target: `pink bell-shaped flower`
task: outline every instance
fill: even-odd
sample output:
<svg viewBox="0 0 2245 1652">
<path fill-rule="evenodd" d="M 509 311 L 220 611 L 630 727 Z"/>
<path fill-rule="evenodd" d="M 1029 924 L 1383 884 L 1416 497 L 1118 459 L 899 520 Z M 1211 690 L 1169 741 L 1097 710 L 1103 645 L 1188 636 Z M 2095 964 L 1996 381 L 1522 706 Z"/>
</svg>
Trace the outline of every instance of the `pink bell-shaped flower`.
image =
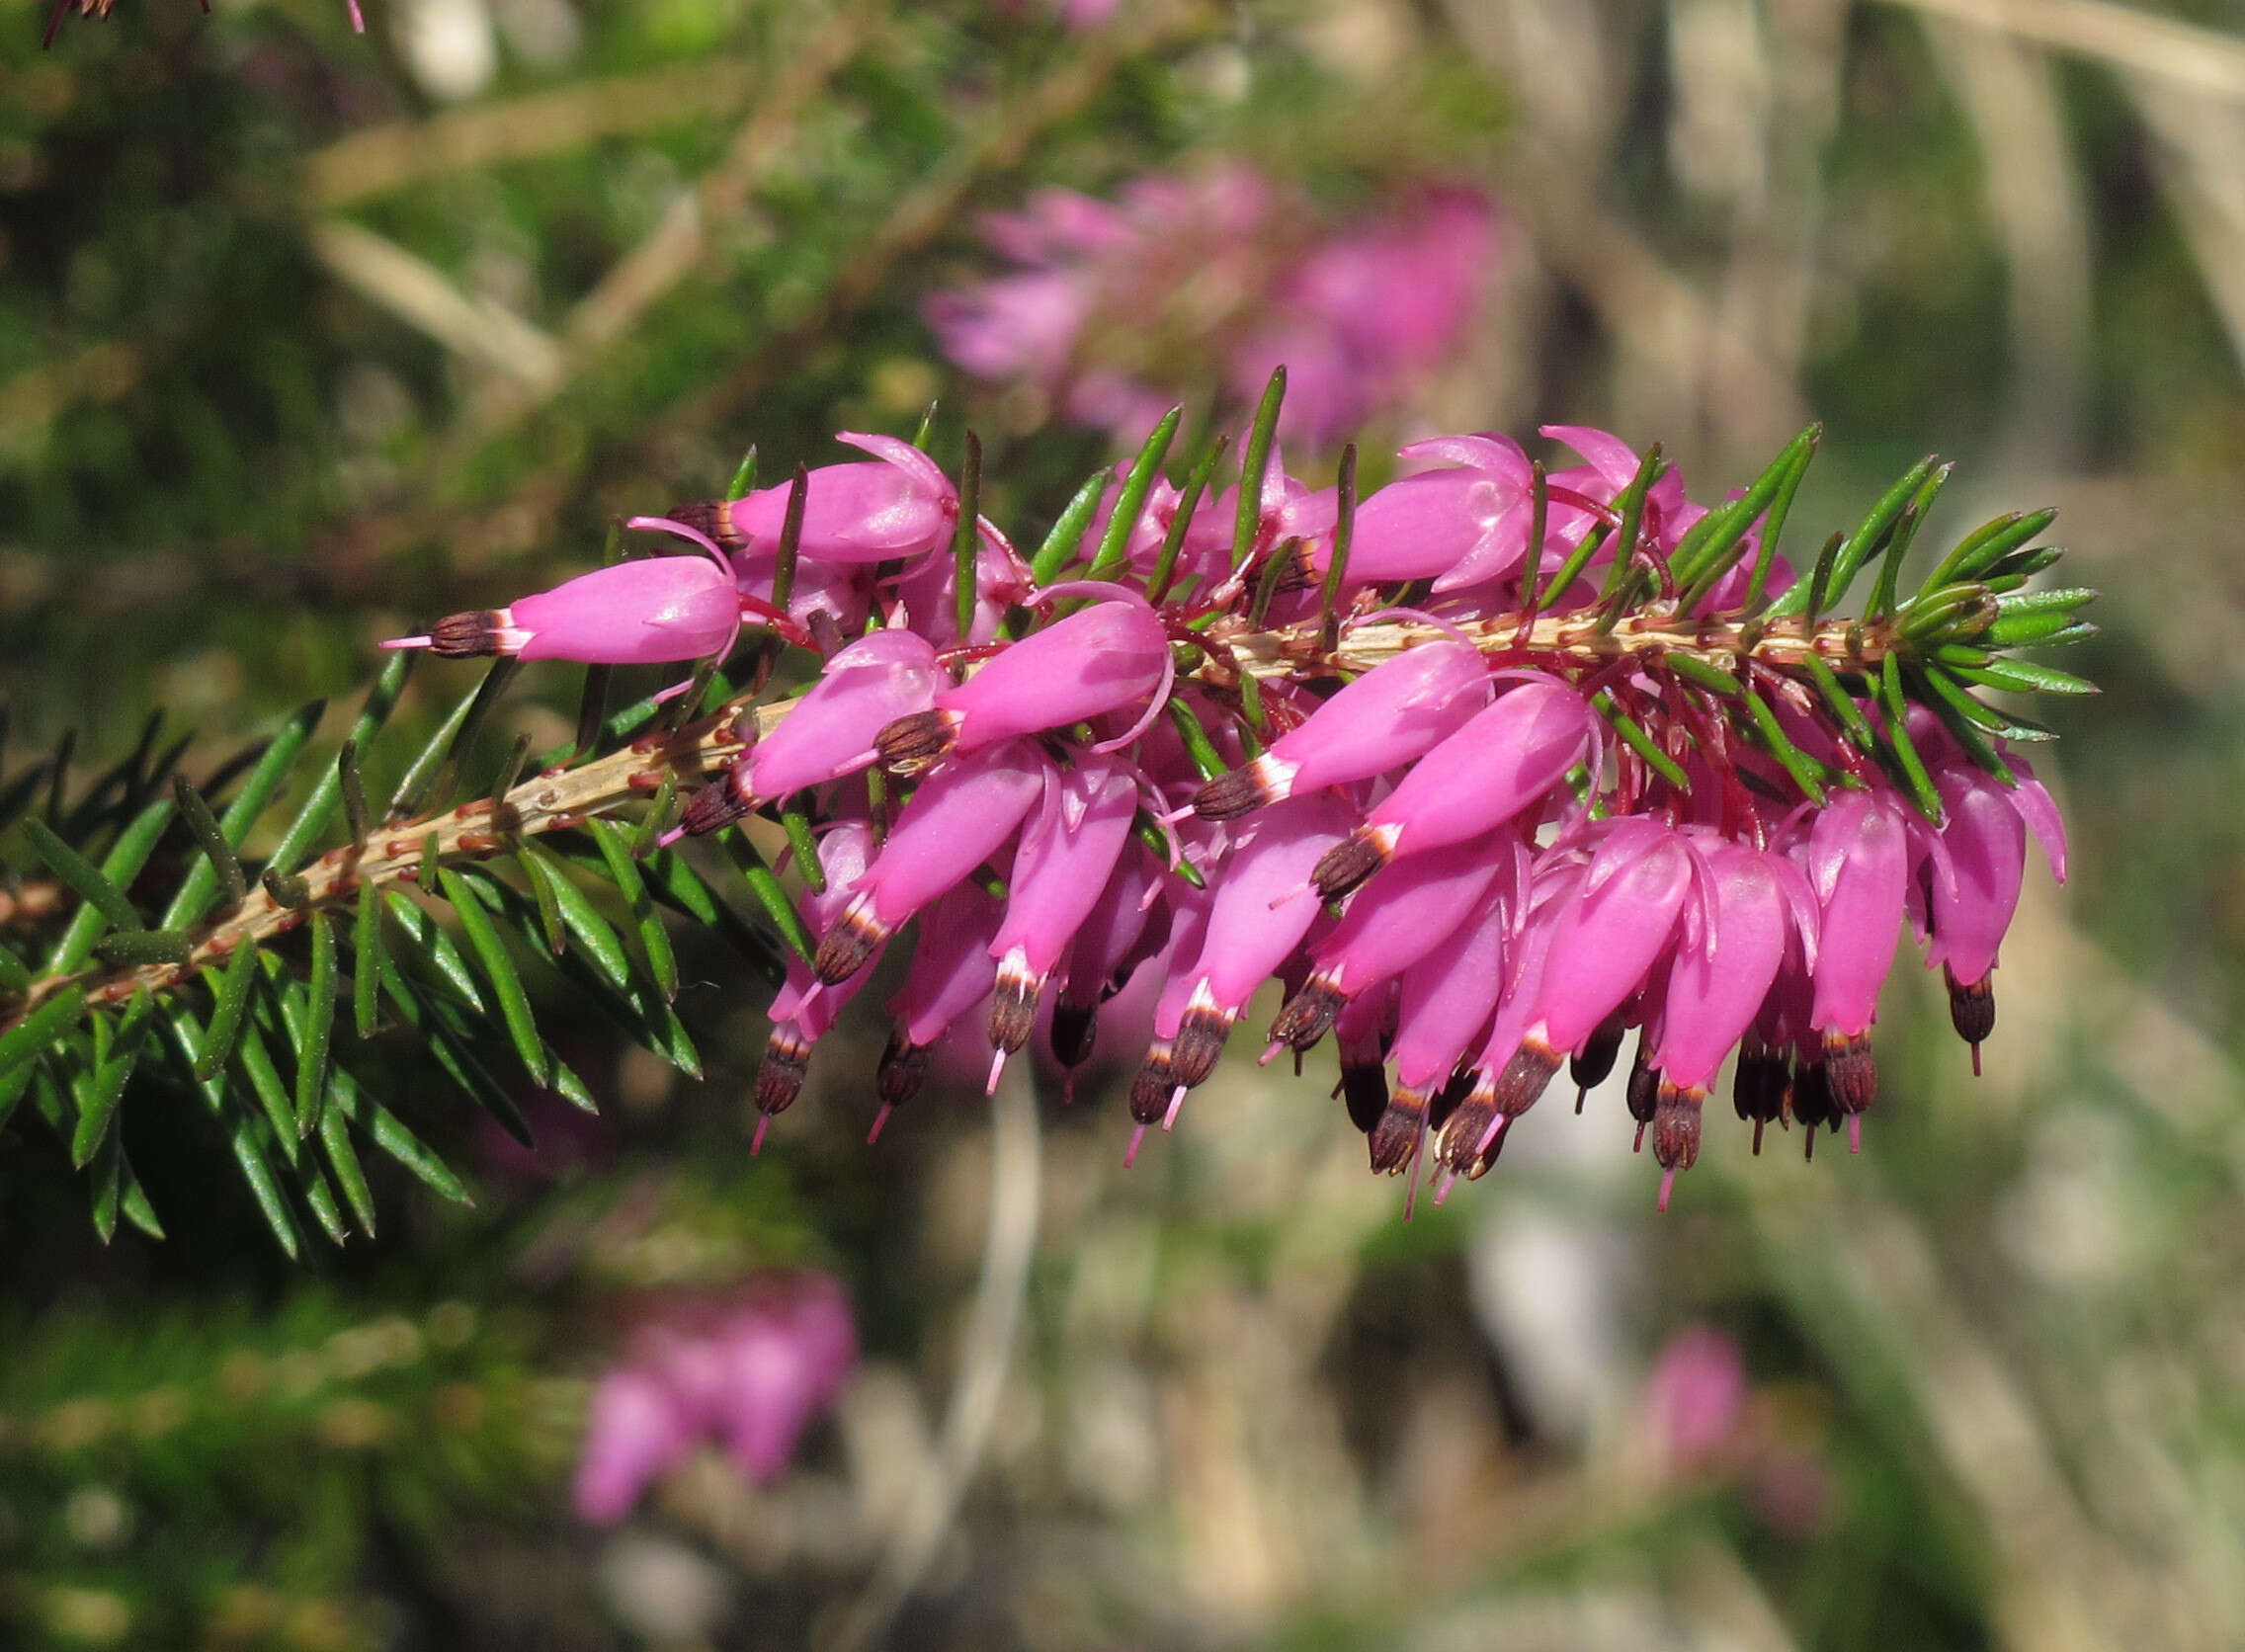
<svg viewBox="0 0 2245 1652">
<path fill-rule="evenodd" d="M 1125 734 L 1093 747 L 1103 752 L 1133 740 L 1158 710 L 1174 675 L 1166 630 L 1147 603 L 1134 598 L 1097 603 L 1007 646 L 965 682 L 938 693 L 933 710 L 903 718 L 882 731 L 878 744 L 883 763 L 903 773 L 924 766 L 947 752 L 971 753 L 1001 741 L 1145 706 Z M 1084 582 L 1046 588 L 1038 601 L 1077 591 L 1120 589 Z"/>
<path fill-rule="evenodd" d="M 593 664 L 625 665 L 682 662 L 727 653 L 740 628 L 743 603 L 729 571 L 717 558 L 678 556 L 624 561 L 587 573 L 502 609 L 457 614 L 437 622 L 427 634 L 385 640 L 384 649 L 424 648 L 444 658 L 513 655 L 528 660 L 561 659 Z"/>
<path fill-rule="evenodd" d="M 947 1032 L 990 998 L 998 965 L 989 948 L 1005 906 L 977 882 L 968 879 L 946 892 L 921 916 L 918 940 L 904 984 L 887 1002 L 893 1029 L 875 1077 L 880 1108 L 867 1138 L 876 1140 L 893 1109 L 912 1099 L 922 1086 L 935 1046 Z"/>
<path fill-rule="evenodd" d="M 1195 796 L 1193 809 L 1205 819 L 1230 820 L 1293 794 L 1370 778 L 1419 758 L 1489 702 L 1489 673 L 1478 651 L 1463 642 L 1441 640 L 1415 646 L 1366 673 L 1323 703 L 1308 719 L 1276 741 L 1252 763 L 1209 781 Z"/>
<path fill-rule="evenodd" d="M 691 799 L 678 825 L 664 840 L 715 831 L 760 805 L 867 769 L 876 760 L 875 738 L 892 720 L 931 704 L 938 687 L 948 682 L 932 644 L 910 631 L 881 629 L 849 644 L 827 659 L 820 679 L 790 707 L 780 725 L 735 761 L 723 784 L 705 787 Z"/>
<path fill-rule="evenodd" d="M 830 986 L 849 979 L 863 969 L 889 935 L 995 853 L 1014 833 L 1050 781 L 1052 767 L 1034 745 L 1017 739 L 944 764 L 922 783 L 897 819 L 848 906 L 821 941 L 813 965 L 817 978 Z"/>
<path fill-rule="evenodd" d="M 816 467 L 807 472 L 803 520 L 797 543 L 800 556 L 816 563 L 863 564 L 916 557 L 949 542 L 959 513 L 956 488 L 935 461 L 907 442 L 877 433 L 840 432 L 836 439 L 876 455 L 877 462 L 852 462 Z M 676 508 L 673 518 L 702 529 L 726 548 L 770 551 L 781 542 L 791 482 L 757 490 L 738 500 Z"/>
<path fill-rule="evenodd" d="M 1370 810 L 1362 826 L 1317 865 L 1313 877 L 1320 894 L 1330 899 L 1348 892 L 1395 858 L 1476 837 L 1526 811 L 1542 799 L 1593 747 L 1599 720 L 1571 685 L 1538 674 L 1530 674 L 1418 760 L 1397 786 Z"/>
<path fill-rule="evenodd" d="M 1128 840 L 1137 801 L 1138 780 L 1127 764 L 1093 754 L 1057 775 L 1047 790 L 1042 807 L 1024 830 L 1014 859 L 1004 918 L 988 946 L 998 968 L 987 1029 L 995 1051 L 988 1087 L 993 1093 L 1005 1058 L 1028 1042 L 1047 980 L 1065 957 L 1074 935 L 1090 915 Z"/>
</svg>

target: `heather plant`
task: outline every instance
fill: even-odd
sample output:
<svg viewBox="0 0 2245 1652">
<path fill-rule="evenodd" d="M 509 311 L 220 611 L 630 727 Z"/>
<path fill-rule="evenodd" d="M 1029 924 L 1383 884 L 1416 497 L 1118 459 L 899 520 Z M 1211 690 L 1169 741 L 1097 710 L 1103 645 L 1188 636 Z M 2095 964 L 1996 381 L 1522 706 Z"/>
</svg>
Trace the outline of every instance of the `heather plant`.
<svg viewBox="0 0 2245 1652">
<path fill-rule="evenodd" d="M 358 38 L 340 5 L 44 5 L 0 38 L 0 1640 L 30 1645 L 1019 1647 L 2233 1645 L 2245 1560 L 2235 1421 L 2237 761 L 2229 588 L 2239 307 L 2222 251 L 2238 155 L 2236 42 L 2128 5 L 1960 0 L 382 0 Z"/>
<path fill-rule="evenodd" d="M 1585 1091 L 1634 1042 L 1627 1108 L 1670 1187 L 1698 1158 L 1708 1090 L 1735 1049 L 1734 1107 L 1760 1151 L 1766 1127 L 1860 1131 L 1878 1091 L 1870 1028 L 1906 919 L 1940 968 L 1973 1063 L 1996 1025 L 1992 972 L 2035 835 L 2062 879 L 2065 830 L 2020 748 L 2047 731 L 1974 691 L 2086 692 L 2081 680 L 2015 654 L 2086 637 L 2089 591 L 2030 585 L 2052 562 L 2047 512 L 2006 514 L 1963 536 L 1910 588 L 1900 570 L 1950 472 L 1925 458 L 1797 573 L 1779 545 L 1819 433 L 1806 431 L 1742 490 L 1702 506 L 1660 454 L 1592 429 L 1548 429 L 1584 461 L 1552 466 L 1491 434 L 1417 442 L 1403 455 L 1424 466 L 1358 500 L 1353 447 L 1327 489 L 1282 468 L 1283 367 L 1271 376 L 1232 487 L 1213 491 L 1221 442 L 1165 475 L 1182 410 L 1166 415 L 1131 461 L 1092 474 L 1031 555 L 980 514 L 979 443 L 956 484 L 914 444 L 845 432 L 876 460 L 808 467 L 759 490 L 753 454 L 727 496 L 628 522 L 689 550 L 618 560 L 499 609 L 451 615 L 406 638 L 336 754 L 314 753 L 315 706 L 229 775 L 197 781 L 145 746 L 73 797 L 63 756 L 25 768 L 8 790 L 28 848 L 75 898 L 55 904 L 42 952 L 8 952 L 0 1105 L 32 1104 L 90 1174 L 96 1227 L 162 1229 L 125 1153 L 121 1112 L 136 1075 L 198 1096 L 218 1121 L 277 1239 L 293 1254 L 300 1208 L 334 1239 L 375 1222 L 358 1154 L 371 1146 L 456 1196 L 460 1186 L 359 1073 L 353 1044 L 404 1035 L 505 1124 L 494 1032 L 535 1084 L 595 1106 L 539 1027 L 515 954 L 548 956 L 627 1032 L 688 1073 L 700 1060 L 674 1010 L 676 951 L 656 903 L 739 936 L 752 968 L 780 976 L 748 1152 L 796 1099 L 815 1048 L 885 950 L 916 945 L 869 1133 L 914 1096 L 931 1052 L 954 1039 L 987 1055 L 989 1089 L 1041 1024 L 1049 1059 L 1071 1068 L 1094 1046 L 1100 1003 L 1146 970 L 1159 993 L 1151 1043 L 1129 1092 L 1128 1161 L 1206 1077 L 1263 979 L 1285 988 L 1263 1059 L 1337 1039 L 1339 1094 L 1376 1171 L 1479 1178 L 1564 1063 Z M 589 668 L 576 740 L 534 759 L 522 738 L 485 792 L 455 801 L 480 728 L 520 665 L 566 660 Z M 363 766 L 414 653 L 495 661 L 374 813 Z M 727 836 L 762 923 L 752 929 L 678 846 Z M 614 717 L 604 704 L 611 668 L 672 662 L 693 675 Z M 261 866 L 242 860 L 251 831 L 308 764 L 318 769 Z M 181 872 L 159 891 L 141 873 L 168 842 Z"/>
</svg>

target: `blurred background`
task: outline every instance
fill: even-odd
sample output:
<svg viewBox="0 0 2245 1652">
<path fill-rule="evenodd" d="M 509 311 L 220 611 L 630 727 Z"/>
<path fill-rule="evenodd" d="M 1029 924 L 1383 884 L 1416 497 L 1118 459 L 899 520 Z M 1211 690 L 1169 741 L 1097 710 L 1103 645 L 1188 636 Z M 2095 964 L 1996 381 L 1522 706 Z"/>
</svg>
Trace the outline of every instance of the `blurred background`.
<svg viewBox="0 0 2245 1652">
<path fill-rule="evenodd" d="M 1702 498 L 1743 481 L 1811 417 L 1827 436 L 1793 522 L 1812 544 L 1928 449 L 1961 461 L 1935 528 L 1945 543 L 1995 510 L 2051 504 L 2106 633 L 2070 659 L 2105 695 L 2047 705 L 2076 874 L 2061 891 L 2037 866 L 1997 980 L 2002 1019 L 1977 1083 L 1923 971 L 1898 968 L 1878 1030 L 1885 1084 L 1860 1159 L 1778 1136 L 1759 1160 L 1726 1121 L 1663 1218 L 1617 1094 L 1547 1101 L 1494 1175 L 1407 1224 L 1324 1087 L 1236 1059 L 1126 1174 L 1115 1036 L 1069 1107 L 1045 1074 L 985 1106 L 955 1077 L 861 1145 L 882 1029 L 871 991 L 759 1160 L 744 1145 L 764 988 L 707 939 L 682 935 L 702 1084 L 587 1026 L 565 1052 L 604 1103 L 598 1122 L 529 1095 L 535 1155 L 445 1095 L 394 1100 L 475 1187 L 472 1210 L 378 1175 L 379 1240 L 281 1258 L 202 1115 L 136 1101 L 125 1127 L 169 1238 L 97 1244 L 60 1149 L 23 1114 L 0 1140 L 0 1643 L 30 1647 L 574 1648 L 2228 1648 L 2245 1644 L 2245 7 L 2068 0 L 370 0 L 363 37 L 337 0 L 125 0 L 105 22 L 19 0 L 0 27 L 0 688 L 19 734 L 114 761 L 156 706 L 209 764 L 311 695 L 352 702 L 382 637 L 593 565 L 611 518 L 716 492 L 753 442 L 770 475 L 838 458 L 836 428 L 911 434 L 932 399 L 936 455 L 953 464 L 970 423 L 989 447 L 985 512 L 1033 543 L 1080 478 L 1181 398 L 1203 432 L 1235 422 L 1273 361 L 1295 369 L 1285 459 L 1321 486 L 1347 437 L 1374 456 L 1430 432 L 1583 421 L 1665 447 Z M 784 1363 L 820 1275 L 838 1281 L 861 1355 L 796 1372 L 779 1442 L 689 1441 L 603 1497 L 578 1470 L 592 1409 L 628 1445 L 617 1376 L 750 1329 Z M 558 740 L 575 714 L 574 673 L 531 673 L 501 721 Z M 428 728 L 463 681 L 431 665 L 402 714 Z"/>
</svg>

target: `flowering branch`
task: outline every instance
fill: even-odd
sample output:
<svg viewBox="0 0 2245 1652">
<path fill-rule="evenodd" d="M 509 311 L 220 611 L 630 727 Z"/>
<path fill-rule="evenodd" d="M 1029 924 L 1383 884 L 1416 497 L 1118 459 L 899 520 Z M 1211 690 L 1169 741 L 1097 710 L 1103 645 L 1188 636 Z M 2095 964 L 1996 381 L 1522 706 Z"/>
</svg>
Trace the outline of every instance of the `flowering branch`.
<svg viewBox="0 0 2245 1652">
<path fill-rule="evenodd" d="M 360 1035 L 408 1025 L 456 1081 L 506 1122 L 520 1122 L 476 1046 L 501 1031 L 529 1078 L 590 1108 L 593 1096 L 543 1042 L 505 938 L 550 956 L 640 1041 L 691 1073 L 700 1061 L 668 1002 L 678 979 L 655 900 L 732 935 L 778 983 L 752 1151 L 798 1093 L 813 1050 L 892 942 L 919 937 L 895 995 L 872 1134 L 917 1092 L 940 1045 L 966 1040 L 998 1073 L 1038 1032 L 1069 1073 L 1091 1057 L 1102 1004 L 1141 968 L 1163 983 L 1131 1103 L 1131 1154 L 1206 1076 L 1262 980 L 1287 988 L 1264 1058 L 1336 1036 L 1343 1094 L 1376 1170 L 1478 1177 L 1562 1063 L 1587 1090 L 1638 1031 L 1628 1107 L 1670 1179 L 1697 1158 L 1704 1098 L 1733 1048 L 1742 1119 L 1857 1131 L 1877 1087 L 1867 1032 L 1905 919 L 1948 975 L 1956 1030 L 1977 1049 L 1994 1026 L 1990 975 L 2035 834 L 2063 875 L 2063 826 L 2016 747 L 2048 732 L 1976 691 L 2087 692 L 2088 684 L 2008 652 L 2081 638 L 2087 591 L 2035 589 L 2049 512 L 2001 517 L 1960 540 L 1908 595 L 1898 569 L 1949 472 L 1924 460 L 1797 576 L 1777 546 L 1817 433 L 1804 433 L 1742 492 L 1702 509 L 1663 459 L 1589 429 L 1552 429 L 1588 461 L 1552 472 L 1496 436 L 1445 437 L 1404 450 L 1419 468 L 1358 500 L 1353 452 L 1325 491 L 1286 476 L 1275 451 L 1282 372 L 1244 437 L 1238 485 L 1211 498 L 1215 449 L 1176 487 L 1162 473 L 1180 416 L 1165 417 L 1132 462 L 1090 479 L 1031 557 L 976 513 L 978 446 L 958 486 L 910 443 L 849 434 L 871 457 L 754 485 L 630 525 L 683 538 L 693 553 L 615 563 L 503 609 L 452 616 L 409 638 L 253 887 L 237 850 L 299 761 L 314 709 L 248 767 L 222 818 L 145 748 L 65 810 L 59 757 L 0 791 L 0 818 L 50 789 L 26 843 L 77 896 L 40 962 L 0 945 L 0 1119 L 28 1093 L 95 1174 L 96 1219 L 153 1226 L 115 1128 L 119 1098 L 160 1030 L 174 1067 L 222 1120 L 275 1231 L 290 1243 L 274 1161 L 287 1164 L 314 1217 L 340 1238 L 341 1207 L 303 1144 L 316 1136 L 354 1216 L 371 1227 L 353 1130 L 452 1193 L 458 1186 L 337 1060 L 331 1029 L 345 1000 Z M 524 747 L 484 797 L 454 806 L 446 793 L 516 660 L 588 664 L 587 706 L 571 756 L 523 779 Z M 411 650 L 501 661 L 409 769 L 386 822 L 370 818 L 358 761 L 396 697 Z M 766 923 L 753 932 L 667 846 L 683 835 L 723 835 Z M 176 812 L 204 856 L 153 921 L 127 893 Z M 701 659 L 682 701 L 601 717 L 611 668 Z M 782 641 L 815 653 L 817 677 L 791 700 L 762 694 Z M 794 892 L 733 828 L 755 813 L 786 829 Z M 747 684 L 690 722 L 744 626 L 756 632 Z M 629 945 L 579 885 L 588 876 L 624 904 Z M 449 904 L 458 940 L 398 885 Z M 631 837 L 608 817 L 644 798 L 653 805 Z M 273 950 L 292 930 L 310 936 L 300 966 Z M 1861 619 L 1831 612 L 1868 576 Z M 310 855 L 341 809 L 348 841 Z"/>
</svg>

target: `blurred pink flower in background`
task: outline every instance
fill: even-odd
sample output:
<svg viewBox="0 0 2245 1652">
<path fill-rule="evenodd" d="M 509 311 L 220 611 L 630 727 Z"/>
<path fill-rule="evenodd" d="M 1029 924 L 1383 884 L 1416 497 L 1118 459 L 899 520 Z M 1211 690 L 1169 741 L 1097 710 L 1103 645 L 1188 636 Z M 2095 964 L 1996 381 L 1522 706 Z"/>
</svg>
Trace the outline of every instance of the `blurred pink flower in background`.
<svg viewBox="0 0 2245 1652">
<path fill-rule="evenodd" d="M 987 214 L 981 225 L 987 246 L 1015 269 L 930 297 L 926 311 L 946 355 L 971 374 L 1024 391 L 1071 420 L 1134 435 L 1211 376 L 1244 402 L 1258 395 L 1273 367 L 1285 362 L 1290 380 L 1279 430 L 1289 440 L 1328 447 L 1366 419 L 1396 409 L 1458 347 L 1478 308 L 1497 247 L 1497 218 L 1487 200 L 1470 190 L 1433 187 L 1403 192 L 1401 206 L 1328 229 L 1245 163 L 1227 162 L 1189 176 L 1147 176 L 1124 184 L 1109 202 L 1059 188 L 1035 192 L 1019 212 Z"/>
<path fill-rule="evenodd" d="M 761 1485 L 777 1478 L 788 1466 L 803 1429 L 834 1402 L 857 1360 L 857 1328 L 841 1282 L 824 1274 L 780 1272 L 756 1275 L 723 1297 L 671 1300 L 648 1312 L 634 1330 L 626 1359 L 603 1375 L 592 1397 L 572 1497 L 579 1517 L 595 1525 L 614 1525 L 630 1513 L 647 1486 L 712 1439 L 745 1477 Z"/>
<path fill-rule="evenodd" d="M 1747 1388 L 1743 1360 L 1735 1340 L 1711 1327 L 1697 1324 L 1678 1332 L 1662 1347 L 1647 1381 L 1644 1404 L 1647 1423 L 1667 1461 L 1679 1469 L 1703 1465 L 1735 1437 L 1744 1418 Z"/>
</svg>

